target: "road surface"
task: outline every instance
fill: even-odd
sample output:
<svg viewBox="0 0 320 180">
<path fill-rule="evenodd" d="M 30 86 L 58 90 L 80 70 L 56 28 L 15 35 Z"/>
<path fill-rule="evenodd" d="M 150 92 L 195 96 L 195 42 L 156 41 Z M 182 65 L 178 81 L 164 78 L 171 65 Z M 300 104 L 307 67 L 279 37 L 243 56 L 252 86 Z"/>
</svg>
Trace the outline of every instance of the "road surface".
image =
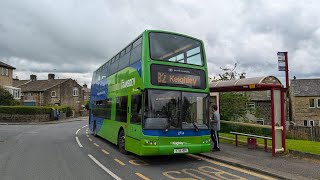
<svg viewBox="0 0 320 180">
<path fill-rule="evenodd" d="M 56 124 L 30 125 L 0 125 L 0 176 L 2 180 L 22 179 L 27 180 L 44 179 L 48 180 L 53 179 L 93 179 L 97 180 L 102 179 L 181 179 L 187 180 L 218 179 L 272 179 L 272 178 L 261 174 L 236 167 L 209 159 L 196 155 L 163 156 L 149 157 L 141 157 L 134 155 L 123 155 L 118 151 L 116 146 L 99 137 L 95 137 L 88 131 L 87 124 L 88 120 Z"/>
</svg>

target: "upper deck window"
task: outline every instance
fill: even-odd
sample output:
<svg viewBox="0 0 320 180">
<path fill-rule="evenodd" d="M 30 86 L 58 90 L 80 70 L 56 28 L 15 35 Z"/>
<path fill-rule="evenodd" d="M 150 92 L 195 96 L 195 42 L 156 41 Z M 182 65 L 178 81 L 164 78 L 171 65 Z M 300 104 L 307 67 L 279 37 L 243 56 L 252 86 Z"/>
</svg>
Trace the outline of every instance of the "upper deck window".
<svg viewBox="0 0 320 180">
<path fill-rule="evenodd" d="M 201 42 L 197 40 L 183 36 L 173 34 L 163 33 L 150 33 L 150 46 L 151 58 L 155 60 L 171 61 L 174 62 L 198 65 L 203 66 L 203 61 L 201 47 Z"/>
</svg>

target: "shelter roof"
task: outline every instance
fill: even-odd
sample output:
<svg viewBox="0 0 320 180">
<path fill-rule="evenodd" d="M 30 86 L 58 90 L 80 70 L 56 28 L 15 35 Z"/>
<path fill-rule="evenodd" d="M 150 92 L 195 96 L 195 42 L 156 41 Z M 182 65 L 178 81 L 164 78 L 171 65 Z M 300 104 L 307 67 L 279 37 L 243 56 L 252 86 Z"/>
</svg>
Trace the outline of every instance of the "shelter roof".
<svg viewBox="0 0 320 180">
<path fill-rule="evenodd" d="M 269 88 L 274 87 L 282 87 L 281 81 L 276 77 L 274 76 L 264 76 L 260 77 L 256 77 L 240 79 L 235 80 L 219 81 L 211 82 L 210 85 L 210 90 L 213 91 L 237 91 L 256 90 L 267 90 Z"/>
</svg>

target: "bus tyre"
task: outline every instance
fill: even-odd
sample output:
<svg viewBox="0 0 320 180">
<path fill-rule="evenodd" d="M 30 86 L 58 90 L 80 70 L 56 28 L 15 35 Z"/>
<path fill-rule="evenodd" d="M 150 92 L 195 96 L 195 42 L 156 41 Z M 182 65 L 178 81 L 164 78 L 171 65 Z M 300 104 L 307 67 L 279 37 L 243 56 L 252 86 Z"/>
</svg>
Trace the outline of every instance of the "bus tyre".
<svg viewBox="0 0 320 180">
<path fill-rule="evenodd" d="M 118 143 L 119 151 L 123 154 L 128 154 L 128 153 L 125 149 L 125 134 L 123 130 L 121 130 L 118 136 Z"/>
<path fill-rule="evenodd" d="M 93 134 L 96 138 L 97 134 L 96 121 L 95 123 L 94 121 L 93 132 Z"/>
</svg>

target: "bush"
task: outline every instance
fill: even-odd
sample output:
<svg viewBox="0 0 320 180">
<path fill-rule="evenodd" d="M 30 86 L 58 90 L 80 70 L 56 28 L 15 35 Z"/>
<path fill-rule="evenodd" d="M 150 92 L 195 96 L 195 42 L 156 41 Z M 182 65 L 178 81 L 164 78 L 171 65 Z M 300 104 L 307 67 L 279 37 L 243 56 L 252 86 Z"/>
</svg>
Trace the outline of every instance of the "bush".
<svg viewBox="0 0 320 180">
<path fill-rule="evenodd" d="M 0 113 L 7 114 L 22 114 L 29 115 L 46 114 L 50 114 L 52 110 L 52 108 L 50 107 L 45 107 L 27 106 L 0 106 Z"/>
<path fill-rule="evenodd" d="M 0 106 L 11 106 L 18 105 L 19 103 L 18 101 L 14 100 L 13 96 L 6 90 L 1 86 L 0 87 Z"/>
</svg>

